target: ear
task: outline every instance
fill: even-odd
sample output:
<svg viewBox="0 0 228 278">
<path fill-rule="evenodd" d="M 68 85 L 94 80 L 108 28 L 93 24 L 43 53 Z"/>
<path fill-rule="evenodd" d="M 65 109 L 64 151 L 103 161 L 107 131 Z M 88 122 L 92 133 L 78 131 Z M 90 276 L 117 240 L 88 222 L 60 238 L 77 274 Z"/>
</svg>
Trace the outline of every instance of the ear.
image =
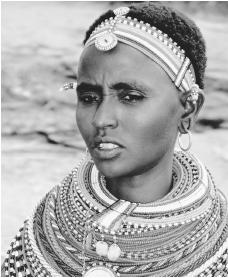
<svg viewBox="0 0 228 278">
<path fill-rule="evenodd" d="M 182 93 L 180 97 L 180 100 L 183 106 L 184 110 L 180 120 L 180 122 L 178 126 L 179 132 L 183 134 L 186 133 L 187 133 L 188 130 L 191 130 L 196 120 L 197 116 L 203 105 L 204 101 L 204 94 L 202 90 L 199 90 L 198 93 L 198 99 L 196 100 L 189 99 L 190 94 L 188 92 L 184 94 Z"/>
</svg>

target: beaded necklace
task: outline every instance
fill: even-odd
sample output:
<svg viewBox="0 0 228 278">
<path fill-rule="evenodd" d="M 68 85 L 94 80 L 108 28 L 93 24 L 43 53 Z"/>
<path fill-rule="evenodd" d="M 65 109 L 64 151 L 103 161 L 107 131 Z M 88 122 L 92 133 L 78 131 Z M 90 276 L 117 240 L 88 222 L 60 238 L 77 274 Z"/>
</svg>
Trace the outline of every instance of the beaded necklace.
<svg viewBox="0 0 228 278">
<path fill-rule="evenodd" d="M 25 222 L 24 227 L 14 242 L 5 262 L 5 275 L 9 276 L 20 273 L 33 276 L 126 276 L 182 276 L 191 273 L 194 277 L 196 272 L 199 276 L 214 274 L 219 262 L 222 274 L 227 273 L 227 250 L 228 240 L 227 206 L 225 197 L 216 189 L 211 175 L 198 159 L 189 153 L 175 152 L 173 162 L 173 186 L 170 192 L 160 200 L 146 204 L 134 203 L 116 199 L 106 188 L 105 178 L 97 170 L 94 163 L 85 158 L 63 181 L 61 186 L 57 186 L 50 191 L 37 207 L 29 222 Z M 15 250 L 18 246 L 22 249 L 21 262 L 17 257 Z"/>
</svg>

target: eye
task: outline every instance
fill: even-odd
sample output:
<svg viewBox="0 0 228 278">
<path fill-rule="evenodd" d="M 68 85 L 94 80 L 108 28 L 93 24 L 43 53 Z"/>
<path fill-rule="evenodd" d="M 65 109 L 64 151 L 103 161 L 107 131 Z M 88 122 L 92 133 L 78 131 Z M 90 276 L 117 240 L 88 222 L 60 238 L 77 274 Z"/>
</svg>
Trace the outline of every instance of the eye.
<svg viewBox="0 0 228 278">
<path fill-rule="evenodd" d="M 133 91 L 129 91 L 127 92 L 123 92 L 120 94 L 120 98 L 121 102 L 131 103 L 135 103 L 140 101 L 144 99 L 144 96 L 141 94 L 137 92 Z"/>
<path fill-rule="evenodd" d="M 91 104 L 100 102 L 100 98 L 97 94 L 93 93 L 82 93 L 84 94 L 79 94 L 78 96 L 78 100 L 84 104 Z"/>
</svg>

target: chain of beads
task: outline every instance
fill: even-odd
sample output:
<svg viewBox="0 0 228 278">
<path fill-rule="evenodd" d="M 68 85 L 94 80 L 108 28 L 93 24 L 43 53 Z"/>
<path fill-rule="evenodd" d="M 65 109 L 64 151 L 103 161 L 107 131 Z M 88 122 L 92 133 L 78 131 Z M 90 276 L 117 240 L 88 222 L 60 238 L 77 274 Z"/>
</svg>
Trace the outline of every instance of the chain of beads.
<svg viewBox="0 0 228 278">
<path fill-rule="evenodd" d="M 226 204 L 219 194 L 214 198 L 209 209 L 193 217 L 186 223 L 185 221 L 171 225 L 151 226 L 141 223 L 132 223 L 126 219 L 116 233 L 104 228 L 93 221 L 93 216 L 101 212 L 101 208 L 85 197 L 82 188 L 82 181 L 88 192 L 93 195 L 90 176 L 92 164 L 82 164 L 63 180 L 62 186 L 50 193 L 47 198 L 44 211 L 39 217 L 44 223 L 44 232 L 46 240 L 50 243 L 55 254 L 71 269 L 79 273 L 97 265 L 106 266 L 120 273 L 136 275 L 142 273 L 172 274 L 171 276 L 182 274 L 193 267 L 195 268 L 212 255 L 223 243 L 228 231 L 228 226 L 224 220 L 227 216 L 226 212 Z M 34 239 L 31 221 L 25 224 L 15 239 L 4 263 L 5 276 L 50 276 L 50 270 L 54 273 L 45 261 L 38 248 Z M 197 163 L 192 157 L 179 153 L 176 157 L 174 173 L 175 180 L 173 189 L 161 202 L 167 203 L 183 194 L 188 194 L 201 178 Z M 227 248 L 214 264 L 202 272 L 200 276 L 214 274 L 226 273 L 227 269 L 223 264 L 227 264 Z M 204 202 L 204 198 L 183 211 L 169 213 L 160 217 L 168 218 L 173 215 L 183 214 L 188 211 L 194 214 L 194 210 L 198 208 Z M 189 255 L 189 261 L 184 265 L 179 265 L 168 272 L 162 272 L 163 268 L 168 270 L 170 265 Z M 78 263 L 78 268 L 65 254 L 65 249 Z M 214 190 L 213 180 L 209 175 L 209 192 Z M 37 232 L 41 227 L 41 222 L 34 219 Z M 100 178 L 99 182 L 105 183 L 104 179 Z M 147 215 L 141 215 L 142 220 Z M 42 210 L 35 212 L 39 215 Z"/>
<path fill-rule="evenodd" d="M 138 225 L 133 226 L 124 224 L 120 235 L 117 233 L 119 243 L 122 251 L 121 256 L 123 258 L 138 260 L 151 260 L 151 258 L 157 258 L 162 255 L 167 255 L 170 253 L 177 252 L 182 249 L 185 248 L 197 239 L 199 243 L 203 243 L 201 238 L 206 238 L 204 233 L 212 223 L 216 216 L 211 216 L 211 212 L 206 212 L 201 215 L 201 217 L 205 217 L 208 213 L 209 216 L 202 221 L 199 221 L 200 217 L 192 220 L 194 221 L 198 220 L 198 225 L 190 234 L 178 241 L 173 243 L 169 246 L 157 248 L 147 249 L 147 253 L 138 251 L 138 245 L 143 247 L 149 244 L 154 244 L 153 240 L 147 240 L 143 239 L 143 234 L 147 234 L 149 239 L 157 229 L 159 233 L 163 233 L 163 229 L 165 232 L 165 227 L 145 227 Z M 86 211 L 84 202 L 85 198 L 80 189 L 79 183 L 76 188 L 76 193 L 72 189 L 72 180 L 67 180 L 69 181 L 63 185 L 61 192 L 61 198 L 65 200 L 60 203 L 61 209 L 65 214 L 63 216 L 66 220 L 68 225 L 68 229 L 72 232 L 77 229 L 82 231 L 78 238 L 76 234 L 76 240 L 81 241 L 83 236 L 84 216 Z M 96 251 L 96 244 L 103 241 L 111 242 L 114 235 L 110 235 L 110 231 L 104 230 L 94 223 L 90 226 L 94 231 L 94 239 L 91 247 L 94 252 Z M 198 174 L 197 166 L 192 162 L 191 162 L 194 169 L 193 174 L 197 182 L 199 173 Z M 133 230 L 137 231 L 138 236 L 129 237 L 129 231 L 126 233 L 126 229 Z M 95 213 L 87 202 L 86 207 L 90 209 L 90 213 Z M 78 170 L 72 173 L 76 178 L 76 176 Z M 86 181 L 89 188 L 89 182 L 88 177 Z M 74 192 L 74 199 L 72 199 L 72 194 L 68 194 Z M 175 226 L 174 233 L 179 225 Z M 201 228 L 206 224 L 206 229 Z M 94 207 L 95 212 L 99 210 Z M 186 183 L 190 182 L 187 178 Z M 73 223 L 77 225 L 73 227 Z M 178 192 L 174 195 L 177 196 Z M 83 176 L 86 176 L 85 172 Z M 134 251 L 134 245 L 136 246 Z M 167 238 L 168 234 L 166 234 Z"/>
</svg>

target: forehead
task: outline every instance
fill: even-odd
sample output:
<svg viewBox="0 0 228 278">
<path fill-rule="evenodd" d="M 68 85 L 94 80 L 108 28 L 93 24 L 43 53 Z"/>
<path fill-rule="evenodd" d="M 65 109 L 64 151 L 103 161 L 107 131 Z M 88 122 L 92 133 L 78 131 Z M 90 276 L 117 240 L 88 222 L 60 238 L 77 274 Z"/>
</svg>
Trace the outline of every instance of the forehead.
<svg viewBox="0 0 228 278">
<path fill-rule="evenodd" d="M 78 69 L 78 82 L 90 82 L 94 83 L 111 82 L 124 81 L 128 79 L 143 83 L 148 86 L 159 86 L 168 85 L 172 87 L 172 82 L 168 76 L 163 69 L 148 57 L 136 49 L 123 43 L 119 42 L 117 46 L 113 49 L 106 52 L 95 49 L 97 48 L 94 45 L 87 47 L 83 52 L 80 59 Z"/>
</svg>

